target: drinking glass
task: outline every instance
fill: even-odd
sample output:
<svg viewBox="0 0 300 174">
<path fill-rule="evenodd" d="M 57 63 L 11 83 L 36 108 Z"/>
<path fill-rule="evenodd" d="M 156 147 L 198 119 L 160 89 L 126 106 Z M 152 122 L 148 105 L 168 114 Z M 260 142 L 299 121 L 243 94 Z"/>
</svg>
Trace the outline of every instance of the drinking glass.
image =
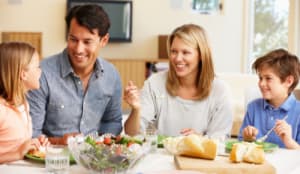
<svg viewBox="0 0 300 174">
<path fill-rule="evenodd" d="M 150 122 L 147 127 L 145 131 L 145 136 L 146 142 L 149 146 L 150 150 L 150 152 L 155 152 L 157 147 L 157 130 L 153 122 Z"/>
<path fill-rule="evenodd" d="M 226 152 L 226 142 L 230 140 L 230 136 L 231 137 L 229 133 L 228 134 L 222 135 L 213 135 L 209 137 L 218 141 L 217 154 L 219 155 L 223 155 L 227 156 L 228 154 Z"/>
<path fill-rule="evenodd" d="M 46 170 L 48 174 L 68 174 L 69 172 L 69 165 L 70 167 L 69 158 L 70 154 L 69 153 L 67 146 L 59 145 L 50 145 L 46 147 L 46 156 L 45 160 L 46 166 Z"/>
</svg>

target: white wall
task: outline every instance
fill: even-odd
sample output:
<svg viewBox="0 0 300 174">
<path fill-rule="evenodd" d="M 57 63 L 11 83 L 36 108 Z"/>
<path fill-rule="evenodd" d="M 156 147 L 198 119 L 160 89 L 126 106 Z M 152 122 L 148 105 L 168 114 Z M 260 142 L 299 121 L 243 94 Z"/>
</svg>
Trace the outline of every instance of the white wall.
<svg viewBox="0 0 300 174">
<path fill-rule="evenodd" d="M 187 23 L 195 23 L 201 25 L 206 29 L 211 42 L 216 70 L 219 72 L 240 72 L 242 69 L 242 53 L 243 5 L 243 1 L 237 0 L 224 0 L 224 10 L 222 14 L 214 15 L 203 15 L 195 13 L 191 11 L 191 0 L 133 0 L 133 41 L 130 43 L 111 43 L 102 51 L 101 55 L 106 58 L 158 58 L 158 34 L 169 34 L 175 28 L 180 25 Z M 66 11 L 66 0 L 0 0 L 0 31 L 30 31 L 43 32 L 43 55 L 48 56 L 62 50 L 66 46 L 65 37 L 65 27 L 64 18 Z M 181 4 L 180 8 L 173 8 L 174 2 Z"/>
</svg>

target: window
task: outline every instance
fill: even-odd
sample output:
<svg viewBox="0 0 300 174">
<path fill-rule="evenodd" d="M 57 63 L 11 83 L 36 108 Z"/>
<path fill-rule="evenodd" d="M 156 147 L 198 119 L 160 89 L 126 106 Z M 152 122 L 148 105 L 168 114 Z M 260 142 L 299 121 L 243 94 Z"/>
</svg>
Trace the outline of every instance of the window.
<svg viewBox="0 0 300 174">
<path fill-rule="evenodd" d="M 247 4 L 249 11 L 246 12 L 245 33 L 246 34 L 245 41 L 245 52 L 246 57 L 245 68 L 247 72 L 251 72 L 251 68 L 252 64 L 256 58 L 263 55 L 272 50 L 279 48 L 283 48 L 287 49 L 293 53 L 299 53 L 299 46 L 297 49 L 297 42 L 299 42 L 299 36 L 297 36 L 299 32 L 299 21 L 298 17 L 299 11 L 299 4 L 298 0 L 249 0 Z"/>
</svg>

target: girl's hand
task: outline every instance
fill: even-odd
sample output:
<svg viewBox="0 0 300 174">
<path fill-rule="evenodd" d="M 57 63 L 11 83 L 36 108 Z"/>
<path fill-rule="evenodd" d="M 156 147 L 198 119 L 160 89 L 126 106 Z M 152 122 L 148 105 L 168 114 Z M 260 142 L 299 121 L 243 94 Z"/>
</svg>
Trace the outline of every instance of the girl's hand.
<svg viewBox="0 0 300 174">
<path fill-rule="evenodd" d="M 131 81 L 130 80 L 128 84 L 125 88 L 124 93 L 124 100 L 134 109 L 139 109 L 140 107 L 140 93 L 136 85 Z"/>
<path fill-rule="evenodd" d="M 38 149 L 41 145 L 38 139 L 36 138 L 32 139 L 30 139 L 26 141 L 20 146 L 19 151 L 20 155 L 23 156 L 27 153 L 29 152 L 27 151 Z"/>
<path fill-rule="evenodd" d="M 258 133 L 258 129 L 252 126 L 248 126 L 244 128 L 243 131 L 243 139 L 246 141 L 255 141 L 256 139 L 256 137 Z"/>
<path fill-rule="evenodd" d="M 49 139 L 44 135 L 43 134 L 39 136 L 38 139 L 42 147 L 43 145 L 44 147 L 49 145 L 51 143 L 47 140 Z"/>
</svg>

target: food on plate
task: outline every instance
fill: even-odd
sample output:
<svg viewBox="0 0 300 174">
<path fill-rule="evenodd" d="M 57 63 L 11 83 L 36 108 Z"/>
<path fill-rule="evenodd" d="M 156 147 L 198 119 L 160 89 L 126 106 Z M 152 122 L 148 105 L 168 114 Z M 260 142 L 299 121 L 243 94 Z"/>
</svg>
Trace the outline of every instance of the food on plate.
<svg viewBox="0 0 300 174">
<path fill-rule="evenodd" d="M 261 145 L 258 145 L 254 143 L 243 142 L 241 143 L 237 143 L 233 144 L 229 159 L 233 162 L 237 162 L 235 163 L 244 162 L 259 164 L 262 164 L 265 160 L 265 156 L 264 151 Z"/>
<path fill-rule="evenodd" d="M 267 142 L 252 142 L 254 143 L 261 146 L 265 153 L 269 153 L 274 151 L 274 150 L 278 149 L 278 145 L 276 144 L 271 143 Z M 226 144 L 226 152 L 230 153 L 232 149 L 233 144 L 237 143 L 241 143 L 245 141 L 232 140 L 231 141 L 227 141 Z"/>
<path fill-rule="evenodd" d="M 45 159 L 46 153 L 45 152 L 45 148 L 43 147 L 44 148 L 34 149 L 29 151 L 28 154 L 33 155 L 31 156 L 37 157 L 43 159 Z"/>
<path fill-rule="evenodd" d="M 211 160 L 215 159 L 215 158 L 217 154 L 217 147 L 218 142 L 215 140 L 205 137 L 194 134 L 191 134 L 187 136 L 176 137 L 172 138 L 170 137 L 164 140 L 164 146 L 166 150 L 175 155 L 182 155 L 201 158 L 206 159 L 211 159 Z"/>
</svg>

